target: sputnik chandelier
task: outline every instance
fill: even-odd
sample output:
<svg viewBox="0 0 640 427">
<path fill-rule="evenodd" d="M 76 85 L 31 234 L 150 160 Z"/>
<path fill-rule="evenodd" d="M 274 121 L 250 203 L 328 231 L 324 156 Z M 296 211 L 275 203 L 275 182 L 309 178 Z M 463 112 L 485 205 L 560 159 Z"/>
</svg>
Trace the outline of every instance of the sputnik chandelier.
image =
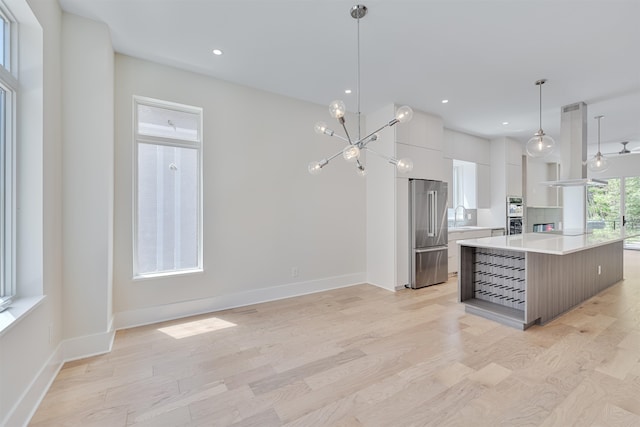
<svg viewBox="0 0 640 427">
<path fill-rule="evenodd" d="M 410 158 L 398 159 L 384 155 L 368 148 L 368 144 L 378 139 L 378 132 L 399 123 L 404 123 L 411 120 L 413 112 L 410 107 L 404 106 L 397 109 L 394 118 L 363 138 L 360 134 L 360 47 L 360 19 L 366 15 L 368 10 L 365 5 L 355 5 L 350 10 L 351 16 L 357 20 L 357 104 L 358 138 L 354 141 L 349 134 L 345 125 L 345 119 L 346 107 L 343 101 L 337 100 L 330 103 L 329 110 L 331 117 L 335 118 L 342 127 L 346 136 L 339 135 L 327 127 L 326 123 L 318 121 L 315 125 L 315 132 L 343 140 L 347 145 L 341 150 L 327 158 L 309 163 L 308 172 L 314 175 L 319 174 L 328 163 L 341 154 L 346 161 L 355 163 L 358 175 L 365 176 L 367 172 L 360 159 L 361 152 L 365 150 L 379 156 L 395 166 L 400 173 L 409 173 L 413 168 L 413 164 Z"/>
</svg>

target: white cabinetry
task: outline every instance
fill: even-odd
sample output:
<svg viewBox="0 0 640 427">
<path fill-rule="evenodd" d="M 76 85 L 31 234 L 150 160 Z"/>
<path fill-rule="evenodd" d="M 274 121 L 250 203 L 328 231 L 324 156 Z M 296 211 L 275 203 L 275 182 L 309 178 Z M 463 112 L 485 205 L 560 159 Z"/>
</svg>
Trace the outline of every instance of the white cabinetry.
<svg viewBox="0 0 640 427">
<path fill-rule="evenodd" d="M 395 140 L 397 143 L 430 149 L 439 151 L 442 158 L 442 147 L 443 133 L 442 120 L 438 117 L 414 110 L 413 118 L 409 122 L 396 124 L 393 128 L 395 131 Z"/>
<path fill-rule="evenodd" d="M 507 196 L 522 196 L 522 169 L 520 165 L 516 165 L 508 163 L 506 166 L 506 174 Z"/>
<path fill-rule="evenodd" d="M 482 164 L 477 164 L 477 207 L 480 209 L 487 209 L 491 207 L 491 170 L 490 166 Z"/>
<path fill-rule="evenodd" d="M 457 243 L 458 240 L 472 239 L 486 237 L 491 237 L 492 233 L 492 228 L 478 228 L 474 229 L 452 231 L 448 232 L 448 273 L 458 273 L 458 267 L 459 247 Z"/>
</svg>

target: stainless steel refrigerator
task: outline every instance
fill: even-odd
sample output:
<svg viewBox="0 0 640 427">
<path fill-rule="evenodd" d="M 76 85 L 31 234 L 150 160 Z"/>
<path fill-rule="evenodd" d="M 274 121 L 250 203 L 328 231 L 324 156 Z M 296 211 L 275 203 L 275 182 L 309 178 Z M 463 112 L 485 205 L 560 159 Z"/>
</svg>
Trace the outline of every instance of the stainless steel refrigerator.
<svg viewBox="0 0 640 427">
<path fill-rule="evenodd" d="M 448 277 L 447 197 L 447 183 L 441 181 L 413 179 L 409 181 L 410 190 L 409 201 L 410 263 L 410 287 L 414 289 L 445 282 Z"/>
</svg>

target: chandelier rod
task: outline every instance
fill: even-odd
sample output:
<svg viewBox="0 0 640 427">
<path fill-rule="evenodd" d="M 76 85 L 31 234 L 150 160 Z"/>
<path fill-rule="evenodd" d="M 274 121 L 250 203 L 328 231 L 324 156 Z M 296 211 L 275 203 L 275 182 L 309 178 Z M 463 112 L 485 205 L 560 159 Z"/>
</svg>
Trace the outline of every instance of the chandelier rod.
<svg viewBox="0 0 640 427">
<path fill-rule="evenodd" d="M 357 93 L 357 108 L 358 130 L 358 140 L 362 139 L 361 138 L 361 110 L 360 87 L 360 12 L 357 15 L 357 89 L 356 87 Z"/>
</svg>

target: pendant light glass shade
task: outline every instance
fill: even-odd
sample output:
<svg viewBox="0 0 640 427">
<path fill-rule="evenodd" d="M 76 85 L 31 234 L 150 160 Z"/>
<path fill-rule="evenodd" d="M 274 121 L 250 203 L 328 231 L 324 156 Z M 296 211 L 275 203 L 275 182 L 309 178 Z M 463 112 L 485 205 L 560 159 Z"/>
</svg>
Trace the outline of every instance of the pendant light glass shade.
<svg viewBox="0 0 640 427">
<path fill-rule="evenodd" d="M 551 137 L 545 134 L 541 130 L 537 133 L 527 142 L 526 147 L 527 154 L 532 157 L 544 157 L 550 154 L 553 150 L 555 142 Z"/>
<path fill-rule="evenodd" d="M 603 172 L 607 170 L 609 165 L 608 166 L 608 161 L 606 157 L 601 153 L 600 148 L 600 119 L 605 116 L 600 115 L 595 117 L 598 121 L 598 150 L 595 156 L 588 161 L 587 166 L 590 171 L 595 172 Z"/>
<path fill-rule="evenodd" d="M 539 87 L 540 100 L 539 105 L 539 121 L 540 125 L 539 129 L 533 137 L 527 142 L 526 147 L 527 154 L 532 157 L 544 157 L 548 155 L 553 151 L 555 144 L 553 138 L 545 134 L 542 128 L 542 85 L 547 81 L 544 79 L 540 79 L 534 83 Z"/>
</svg>

